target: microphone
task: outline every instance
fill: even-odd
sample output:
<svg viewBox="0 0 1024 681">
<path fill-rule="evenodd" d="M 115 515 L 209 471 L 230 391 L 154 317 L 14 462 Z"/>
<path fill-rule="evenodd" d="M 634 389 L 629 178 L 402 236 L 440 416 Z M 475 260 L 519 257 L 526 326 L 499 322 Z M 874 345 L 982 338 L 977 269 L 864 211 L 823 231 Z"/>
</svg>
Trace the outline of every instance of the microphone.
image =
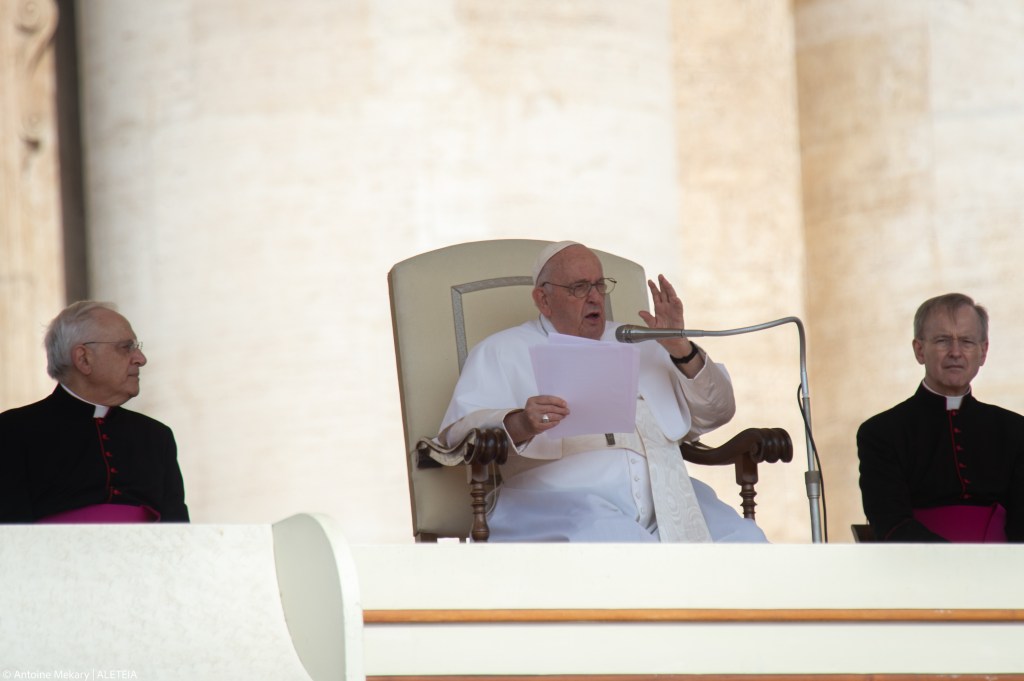
<svg viewBox="0 0 1024 681">
<path fill-rule="evenodd" d="M 800 404 L 804 422 L 808 464 L 808 468 L 805 474 L 805 483 L 810 509 L 812 542 L 817 543 L 822 542 L 822 523 L 820 502 L 821 492 L 821 472 L 817 464 L 815 448 L 811 434 L 810 403 L 806 357 L 806 341 L 803 323 L 799 318 L 791 316 L 755 325 L 725 330 L 693 330 L 669 328 L 651 328 L 635 325 L 623 325 L 616 328 L 615 335 L 617 342 L 632 343 L 652 340 L 687 337 L 719 337 L 737 335 L 755 332 L 791 323 L 797 326 L 799 341 L 800 381 Z"/>
<path fill-rule="evenodd" d="M 627 325 L 618 326 L 615 331 L 615 336 L 617 341 L 625 343 L 634 343 L 643 341 L 691 336 L 702 336 L 705 332 L 670 328 L 651 328 L 635 325 Z"/>
</svg>

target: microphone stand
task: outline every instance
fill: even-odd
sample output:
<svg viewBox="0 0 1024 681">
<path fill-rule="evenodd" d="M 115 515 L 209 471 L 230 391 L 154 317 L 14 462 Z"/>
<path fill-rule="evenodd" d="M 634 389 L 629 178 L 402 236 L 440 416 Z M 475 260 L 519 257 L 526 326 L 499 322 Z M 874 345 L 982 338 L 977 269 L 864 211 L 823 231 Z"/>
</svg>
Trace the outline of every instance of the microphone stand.
<svg viewBox="0 0 1024 681">
<path fill-rule="evenodd" d="M 799 338 L 801 402 L 801 408 L 803 413 L 805 440 L 807 455 L 807 470 L 804 475 L 805 483 L 810 509 L 812 543 L 822 543 L 822 530 L 820 510 L 821 484 L 821 473 L 815 460 L 811 426 L 810 400 L 806 364 L 806 347 L 805 330 L 799 317 L 791 316 L 751 326 L 725 330 L 650 329 L 645 327 L 635 326 L 619 327 L 616 336 L 621 342 L 636 342 L 661 338 L 686 337 L 713 337 L 737 335 L 759 331 L 789 323 L 797 325 Z M 636 338 L 629 338 L 632 331 L 636 333 Z"/>
</svg>

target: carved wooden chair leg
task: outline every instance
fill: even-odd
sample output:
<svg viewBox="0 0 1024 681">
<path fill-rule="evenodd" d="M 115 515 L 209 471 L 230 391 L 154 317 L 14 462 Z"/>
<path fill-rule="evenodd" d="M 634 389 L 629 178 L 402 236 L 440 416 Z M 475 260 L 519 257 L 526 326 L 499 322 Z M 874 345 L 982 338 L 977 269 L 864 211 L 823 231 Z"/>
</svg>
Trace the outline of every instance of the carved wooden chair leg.
<svg viewBox="0 0 1024 681">
<path fill-rule="evenodd" d="M 748 456 L 742 456 L 735 464 L 736 481 L 741 487 L 740 495 L 742 499 L 743 518 L 755 520 L 756 494 L 755 486 L 758 481 L 758 467 L 756 462 Z"/>
<path fill-rule="evenodd" d="M 475 463 L 471 465 L 471 491 L 473 522 L 471 532 L 472 539 L 476 542 L 487 542 L 489 538 L 489 529 L 486 517 L 486 496 L 487 466 Z"/>
</svg>

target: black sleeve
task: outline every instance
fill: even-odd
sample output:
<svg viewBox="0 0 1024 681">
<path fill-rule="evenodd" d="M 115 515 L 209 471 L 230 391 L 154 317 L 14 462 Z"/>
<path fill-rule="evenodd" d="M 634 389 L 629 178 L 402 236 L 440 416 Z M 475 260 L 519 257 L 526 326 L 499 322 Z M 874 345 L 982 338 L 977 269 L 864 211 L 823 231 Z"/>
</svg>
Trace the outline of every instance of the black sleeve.
<svg viewBox="0 0 1024 681">
<path fill-rule="evenodd" d="M 1007 501 L 1007 519 L 1005 528 L 1008 542 L 1024 543 L 1024 420 L 1014 413 L 1013 420 L 1014 427 L 1012 433 L 1004 442 L 1005 447 L 1012 451 L 1013 461 L 1009 486 L 1009 495 Z"/>
<path fill-rule="evenodd" d="M 184 492 L 183 479 L 177 459 L 176 443 L 172 432 L 168 427 L 167 434 L 168 441 L 165 448 L 164 483 L 161 507 L 161 522 L 190 522 L 188 510 L 184 498 Z"/>
<path fill-rule="evenodd" d="M 903 542 L 947 542 L 945 538 L 930 531 L 913 517 L 910 491 L 903 463 L 908 453 L 899 451 L 900 446 L 896 437 L 886 436 L 886 427 L 876 419 L 867 420 L 858 430 L 856 439 L 860 464 L 860 484 L 864 511 L 878 541 Z"/>
<path fill-rule="evenodd" d="M 29 483 L 24 450 L 18 432 L 9 419 L 0 414 L 0 523 L 27 523 L 33 521 Z"/>
</svg>

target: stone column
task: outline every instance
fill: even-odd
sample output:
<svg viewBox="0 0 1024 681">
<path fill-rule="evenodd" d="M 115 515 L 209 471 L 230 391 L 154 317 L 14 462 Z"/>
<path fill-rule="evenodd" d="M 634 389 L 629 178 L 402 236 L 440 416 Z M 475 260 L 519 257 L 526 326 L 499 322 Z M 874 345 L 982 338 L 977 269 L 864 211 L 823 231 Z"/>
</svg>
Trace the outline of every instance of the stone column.
<svg viewBox="0 0 1024 681">
<path fill-rule="evenodd" d="M 0 3 L 0 137 L 4 142 L 0 147 L 0 339 L 0 410 L 38 400 L 53 386 L 45 371 L 45 358 L 41 345 L 44 326 L 64 304 L 64 287 L 55 106 L 54 54 L 52 40 L 58 21 L 56 5 L 50 0 L 19 0 Z"/>
<path fill-rule="evenodd" d="M 816 429 L 828 486 L 832 537 L 848 542 L 850 523 L 863 521 L 857 477 L 855 432 L 862 420 L 911 396 L 923 374 L 911 353 L 912 319 L 916 307 L 928 297 L 958 289 L 989 307 L 992 318 L 992 352 L 974 387 L 978 398 L 1022 411 L 1024 395 L 1019 389 L 1024 363 L 1024 300 L 1016 284 L 1024 245 L 1024 47 L 1024 5 L 1014 0 L 985 2 L 798 0 L 795 5 L 804 217 L 806 233 L 809 314 L 812 320 L 812 368 L 816 383 Z"/>
<path fill-rule="evenodd" d="M 687 327 L 703 329 L 737 328 L 789 316 L 806 318 L 804 304 L 804 256 L 800 199 L 800 178 L 792 16 L 790 4 L 783 2 L 676 0 L 674 17 L 677 153 L 679 168 L 680 249 L 675 253 L 682 274 L 679 281 L 686 305 Z M 795 391 L 800 381 L 797 327 L 789 325 L 753 334 L 700 341 L 733 375 L 738 407 L 733 423 L 705 438 L 717 444 L 744 427 L 784 427 L 795 440 L 793 463 L 760 467 L 758 522 L 774 541 L 810 541 L 810 513 L 802 476 L 808 465 Z M 698 478 L 713 483 L 722 499 L 735 504 L 738 495 L 732 470 L 693 469 Z"/>
</svg>

